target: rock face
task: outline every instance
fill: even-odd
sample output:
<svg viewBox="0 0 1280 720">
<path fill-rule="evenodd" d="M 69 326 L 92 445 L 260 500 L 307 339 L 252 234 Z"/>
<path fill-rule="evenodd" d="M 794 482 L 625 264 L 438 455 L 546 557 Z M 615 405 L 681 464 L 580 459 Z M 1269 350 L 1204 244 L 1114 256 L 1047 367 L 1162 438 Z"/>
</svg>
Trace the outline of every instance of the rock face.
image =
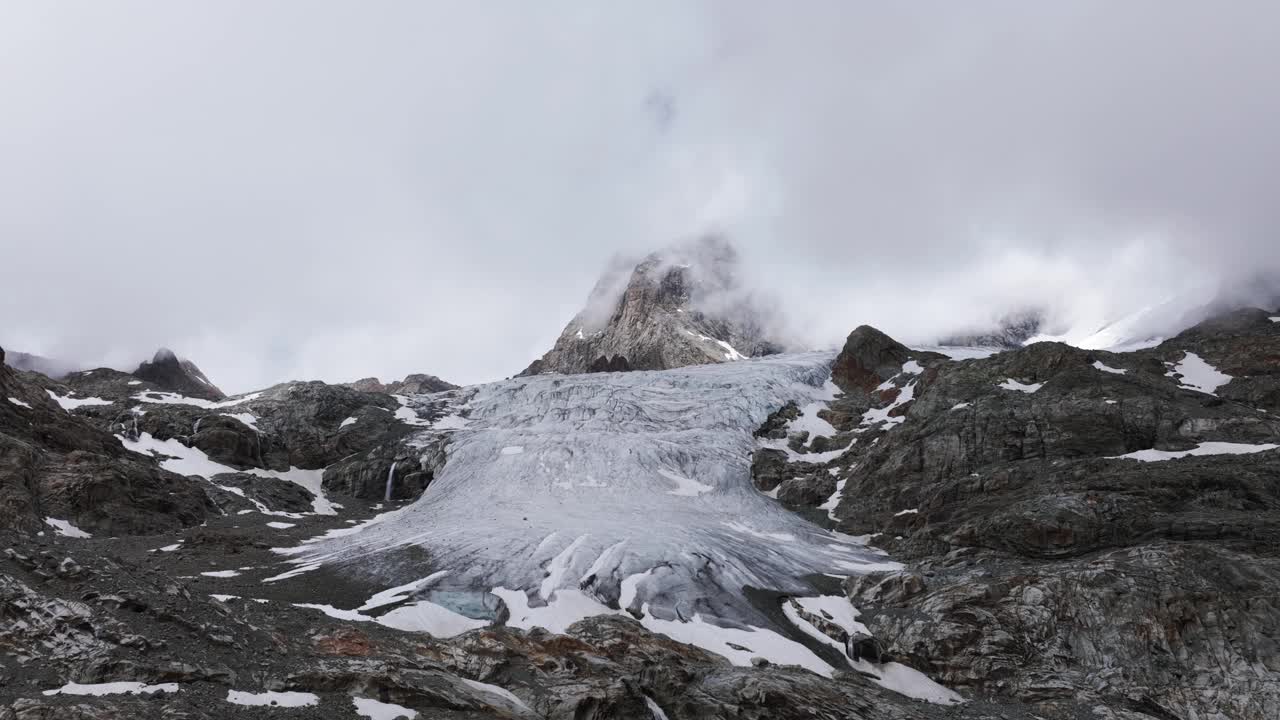
<svg viewBox="0 0 1280 720">
<path fill-rule="evenodd" d="M 824 506 L 843 533 L 867 534 L 909 568 L 850 581 L 848 589 L 862 620 L 892 657 L 926 672 L 950 687 L 1028 703 L 1042 717 L 1070 717 L 1073 702 L 1109 709 L 1094 717 L 1268 719 L 1280 705 L 1280 407 L 1280 324 L 1260 310 L 1241 310 L 1208 320 L 1149 350 L 1117 354 L 1043 342 L 978 360 L 955 361 L 906 348 L 868 327 L 855 330 L 835 364 L 833 380 L 847 391 L 823 412 L 836 431 L 833 444 L 851 448 L 833 460 L 803 463 L 803 436 L 767 429 L 788 438 L 788 448 L 757 451 L 756 484 L 794 507 L 813 509 L 829 476 L 839 482 Z"/>
<path fill-rule="evenodd" d="M 77 365 L 65 361 L 27 353 L 10 350 L 0 364 L 6 364 L 16 370 L 40 373 L 54 379 L 62 378 L 69 373 L 79 369 Z"/>
<path fill-rule="evenodd" d="M 216 401 L 225 399 L 226 395 L 209 381 L 196 365 L 188 360 L 178 358 L 175 353 L 167 348 L 161 348 L 155 354 L 150 362 L 143 362 L 132 374 L 139 379 L 149 382 L 160 389 L 186 396 Z"/>
<path fill-rule="evenodd" d="M 772 319 L 767 308 L 739 284 L 736 251 L 722 239 L 709 237 L 652 254 L 633 267 L 615 266 L 599 281 L 589 297 L 587 307 L 570 322 L 549 352 L 525 369 L 520 375 L 666 369 L 691 365 L 723 362 L 780 352 L 783 344 L 767 337 Z"/>
<path fill-rule="evenodd" d="M 383 383 L 376 377 L 365 378 L 346 384 L 346 387 L 363 392 L 367 392 L 391 394 L 427 394 L 457 389 L 458 386 L 443 380 L 433 375 L 423 374 L 411 374 L 402 380 Z"/>
<path fill-rule="evenodd" d="M 152 462 L 126 451 L 115 437 L 59 406 L 38 382 L 43 376 L 22 374 L 0 364 L 0 527 L 34 532 L 46 530 L 45 518 L 64 520 L 91 534 L 150 534 L 199 524 L 213 505 L 201 489 L 185 477 L 161 470 Z"/>
</svg>

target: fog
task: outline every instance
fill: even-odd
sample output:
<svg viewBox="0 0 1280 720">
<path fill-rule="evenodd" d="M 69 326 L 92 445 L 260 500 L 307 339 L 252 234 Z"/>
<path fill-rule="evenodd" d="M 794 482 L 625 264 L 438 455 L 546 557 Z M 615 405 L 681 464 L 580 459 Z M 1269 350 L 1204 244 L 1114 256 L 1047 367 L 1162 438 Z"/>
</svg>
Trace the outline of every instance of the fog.
<svg viewBox="0 0 1280 720">
<path fill-rule="evenodd" d="M 512 375 L 549 347 L 617 253 L 632 255 L 705 233 L 720 233 L 739 248 L 750 284 L 774 293 L 796 336 L 814 347 L 836 343 L 855 325 L 868 322 L 913 342 L 986 323 L 1012 309 L 1045 306 L 1058 329 L 1090 327 L 1154 303 L 1195 305 L 1224 293 L 1246 294 L 1280 272 L 1275 188 L 1280 187 L 1280 48 L 1271 37 L 1280 15 L 1275 3 L 923 3 L 883 8 L 863 3 L 669 2 L 299 2 L 76 2 L 7 4 L 0 8 L 0 346 L 90 364 L 130 365 L 164 344 L 192 359 L 223 389 L 234 393 L 289 379 L 346 380 L 426 371 L 463 384 Z"/>
</svg>

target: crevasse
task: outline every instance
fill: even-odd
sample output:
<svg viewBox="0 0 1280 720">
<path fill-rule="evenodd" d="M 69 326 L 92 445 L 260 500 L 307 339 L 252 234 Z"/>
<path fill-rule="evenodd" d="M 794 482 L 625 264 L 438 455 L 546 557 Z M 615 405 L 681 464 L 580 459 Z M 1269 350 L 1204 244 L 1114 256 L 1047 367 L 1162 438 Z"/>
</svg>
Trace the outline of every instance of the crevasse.
<svg viewBox="0 0 1280 720">
<path fill-rule="evenodd" d="M 310 545 L 297 562 L 354 565 L 394 584 L 441 572 L 432 589 L 436 599 L 490 593 L 536 609 L 570 596 L 581 614 L 623 610 L 659 620 L 712 622 L 727 626 L 768 626 L 775 622 L 747 599 L 746 588 L 800 595 L 816 594 L 812 579 L 819 574 L 845 575 L 898 566 L 878 551 L 807 522 L 756 490 L 749 479 L 754 430 L 775 410 L 791 400 L 802 405 L 823 398 L 833 355 L 809 353 L 662 371 L 519 378 L 457 391 L 454 410 L 467 416 L 465 428 L 423 430 L 424 434 L 451 433 L 446 464 L 418 501 L 359 532 Z M 408 406 L 431 404 L 426 396 L 408 399 Z M 462 613 L 483 603 L 454 603 Z"/>
</svg>

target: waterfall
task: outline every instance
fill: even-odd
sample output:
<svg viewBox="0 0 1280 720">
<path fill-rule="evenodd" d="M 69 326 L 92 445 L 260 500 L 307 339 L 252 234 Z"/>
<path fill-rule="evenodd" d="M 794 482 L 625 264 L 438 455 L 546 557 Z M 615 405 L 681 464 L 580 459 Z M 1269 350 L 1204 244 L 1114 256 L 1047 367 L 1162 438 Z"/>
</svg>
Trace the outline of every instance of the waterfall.
<svg viewBox="0 0 1280 720">
<path fill-rule="evenodd" d="M 395 470 L 398 463 L 394 461 L 388 473 L 385 490 L 384 502 L 390 502 L 391 500 L 395 474 Z"/>
</svg>

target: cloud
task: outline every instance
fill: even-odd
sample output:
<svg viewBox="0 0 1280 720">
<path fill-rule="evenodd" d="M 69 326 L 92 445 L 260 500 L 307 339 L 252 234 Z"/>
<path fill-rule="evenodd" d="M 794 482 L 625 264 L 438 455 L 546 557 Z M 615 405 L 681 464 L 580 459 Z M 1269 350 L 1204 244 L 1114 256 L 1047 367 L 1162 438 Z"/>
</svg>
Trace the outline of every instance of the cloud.
<svg viewBox="0 0 1280 720">
<path fill-rule="evenodd" d="M 243 390 L 290 378 L 350 379 L 428 371 L 459 383 L 510 375 L 548 347 L 615 253 L 639 254 L 683 238 L 716 231 L 737 242 L 757 284 L 776 291 L 811 343 L 833 342 L 861 321 L 916 338 L 989 319 L 1018 304 L 1047 304 L 1064 324 L 1090 322 L 1169 297 L 1232 286 L 1277 269 L 1280 90 L 1273 81 L 1280 54 L 1269 35 L 1280 9 L 1257 1 L 1214 7 L 1141 1 L 1121 4 L 990 2 L 883 7 L 837 2 L 800 4 L 706 2 L 485 4 L 388 2 L 374 7 L 328 2 L 142 4 L 130 2 L 11 5 L 0 11 L 0 283 L 5 288 L 0 344 L 32 352 L 124 364 L 166 344 L 193 358 L 224 389 Z"/>
</svg>

